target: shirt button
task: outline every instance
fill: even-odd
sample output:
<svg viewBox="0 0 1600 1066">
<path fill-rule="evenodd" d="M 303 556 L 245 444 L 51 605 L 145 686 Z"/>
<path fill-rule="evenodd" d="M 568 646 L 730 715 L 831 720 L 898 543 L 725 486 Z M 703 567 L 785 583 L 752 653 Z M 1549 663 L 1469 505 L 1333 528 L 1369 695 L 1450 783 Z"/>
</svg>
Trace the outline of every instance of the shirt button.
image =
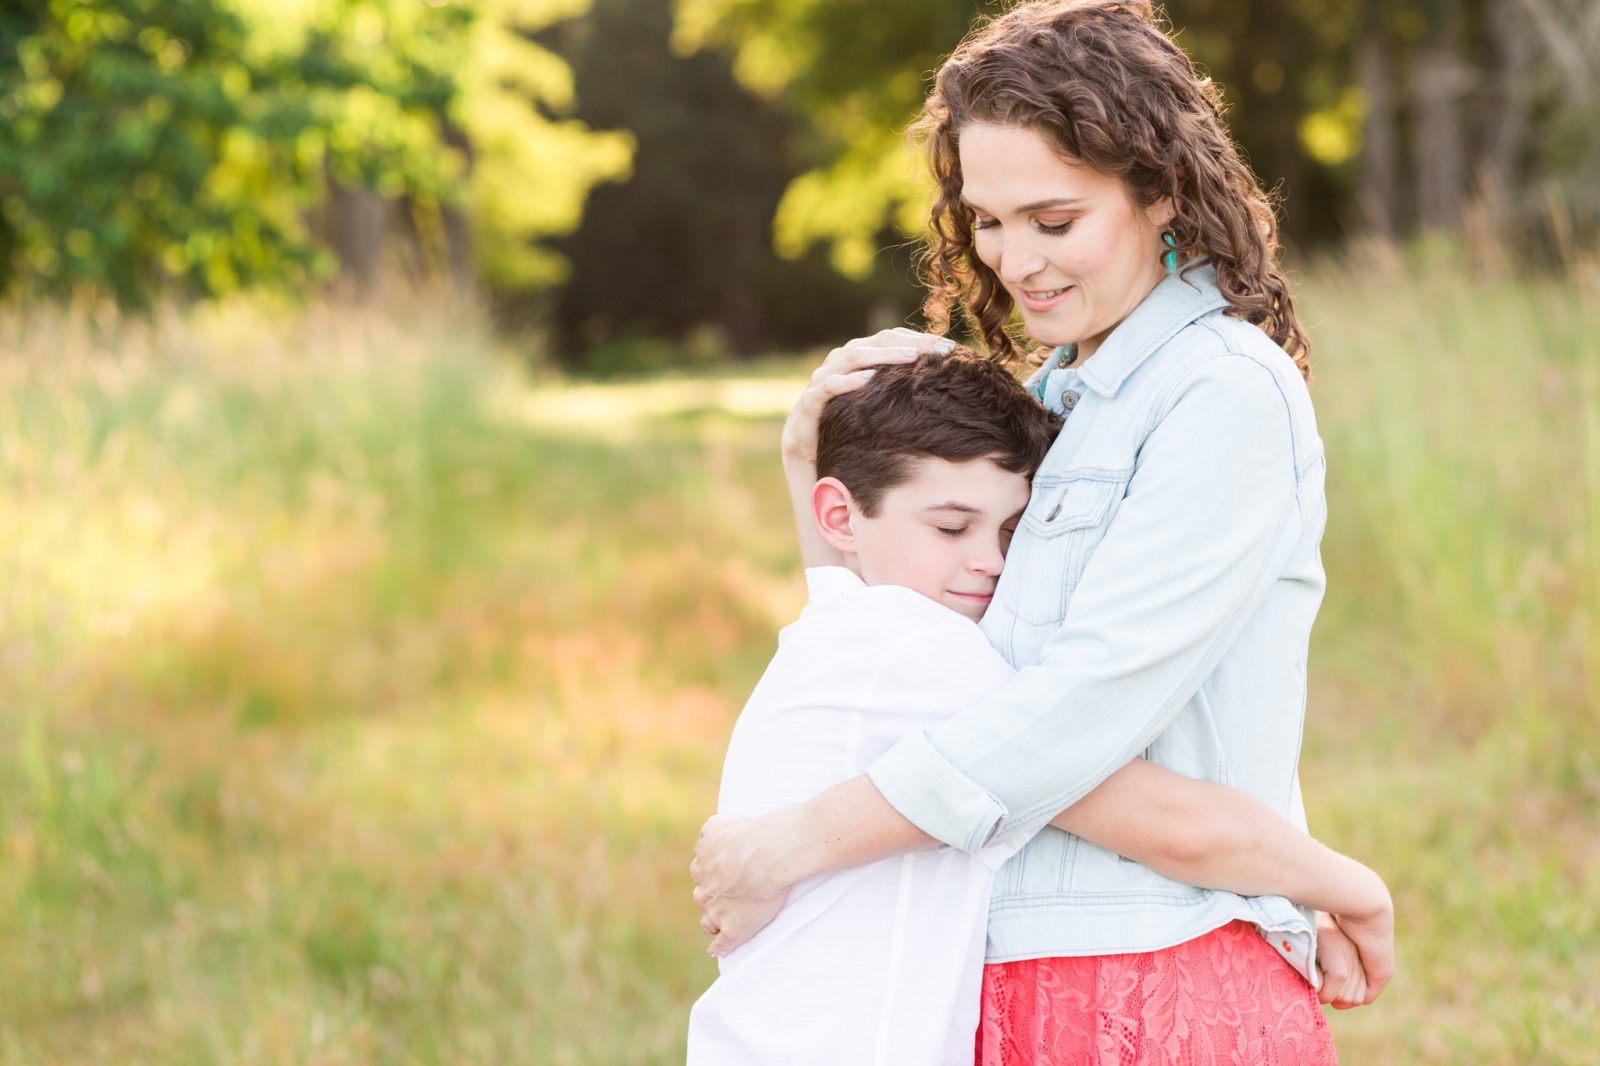
<svg viewBox="0 0 1600 1066">
<path fill-rule="evenodd" d="M 1080 395 L 1077 391 L 1067 390 L 1062 397 L 1062 404 L 1065 410 L 1070 411 L 1074 409 L 1080 399 Z"/>
</svg>

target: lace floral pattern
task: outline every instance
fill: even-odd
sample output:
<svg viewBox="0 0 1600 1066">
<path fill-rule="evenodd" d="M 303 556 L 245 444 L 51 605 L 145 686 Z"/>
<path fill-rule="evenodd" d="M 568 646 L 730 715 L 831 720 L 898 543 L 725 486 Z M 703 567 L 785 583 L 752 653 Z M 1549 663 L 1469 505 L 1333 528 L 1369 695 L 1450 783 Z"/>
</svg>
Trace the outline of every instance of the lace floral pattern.
<svg viewBox="0 0 1600 1066">
<path fill-rule="evenodd" d="M 1148 953 L 1030 960 L 985 966 L 976 1059 L 978 1066 L 1275 1066 L 1337 1066 L 1329 1027 L 1312 988 L 1245 923 L 1237 921 L 1173 948 Z"/>
</svg>

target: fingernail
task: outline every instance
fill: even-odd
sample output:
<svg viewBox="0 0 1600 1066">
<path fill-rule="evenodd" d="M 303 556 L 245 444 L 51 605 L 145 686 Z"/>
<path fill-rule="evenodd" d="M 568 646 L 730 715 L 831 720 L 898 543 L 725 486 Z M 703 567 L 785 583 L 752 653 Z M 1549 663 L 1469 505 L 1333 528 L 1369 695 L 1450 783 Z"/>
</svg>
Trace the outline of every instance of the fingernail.
<svg viewBox="0 0 1600 1066">
<path fill-rule="evenodd" d="M 954 350 L 956 346 L 955 342 L 947 338 L 941 340 L 934 345 L 934 350 L 940 354 L 948 354 Z"/>
</svg>

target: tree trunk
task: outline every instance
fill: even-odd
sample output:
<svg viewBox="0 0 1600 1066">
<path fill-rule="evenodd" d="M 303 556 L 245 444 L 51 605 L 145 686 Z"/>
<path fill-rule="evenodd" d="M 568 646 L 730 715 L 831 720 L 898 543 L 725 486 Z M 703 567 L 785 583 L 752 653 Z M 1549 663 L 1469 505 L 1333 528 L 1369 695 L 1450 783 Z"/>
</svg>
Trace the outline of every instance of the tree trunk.
<svg viewBox="0 0 1600 1066">
<path fill-rule="evenodd" d="M 1371 235 L 1387 240 L 1397 238 L 1399 231 L 1397 124 L 1392 87 L 1393 71 L 1389 44 L 1380 29 L 1371 29 L 1357 43 L 1355 55 L 1356 81 L 1366 98 L 1367 110 L 1363 122 L 1361 147 L 1359 159 L 1357 204 L 1362 222 Z"/>
<path fill-rule="evenodd" d="M 330 179 L 326 206 L 327 238 L 340 263 L 340 280 L 349 284 L 359 291 L 364 290 L 376 279 L 380 256 L 393 211 L 393 204 L 374 191 L 366 189 L 349 189 Z"/>
<path fill-rule="evenodd" d="M 1518 0 L 1493 0 L 1487 13 L 1495 57 L 1495 68 L 1482 99 L 1482 139 L 1473 182 L 1473 214 L 1481 219 L 1488 238 L 1497 240 L 1505 237 L 1509 204 L 1517 186 L 1517 171 L 1528 124 L 1528 86 L 1531 75 L 1534 42 L 1531 29 L 1518 8 Z"/>
<path fill-rule="evenodd" d="M 1446 6 L 1434 21 L 1434 32 L 1415 54 L 1412 78 L 1413 120 L 1412 141 L 1418 220 L 1424 230 L 1453 231 L 1459 226 L 1467 178 L 1463 133 L 1463 100 L 1472 80 L 1459 55 L 1457 15 Z"/>
<path fill-rule="evenodd" d="M 1304 239 L 1309 231 L 1309 216 L 1313 213 L 1305 165 L 1297 131 L 1303 103 L 1298 95 L 1300 81 L 1292 75 L 1304 61 L 1305 27 L 1294 5 L 1278 0 L 1251 0 L 1245 5 L 1239 41 L 1245 42 L 1232 89 L 1239 99 L 1241 114 L 1249 125 L 1248 157 L 1263 186 L 1280 194 L 1279 213 L 1282 233 L 1290 240 Z"/>
</svg>

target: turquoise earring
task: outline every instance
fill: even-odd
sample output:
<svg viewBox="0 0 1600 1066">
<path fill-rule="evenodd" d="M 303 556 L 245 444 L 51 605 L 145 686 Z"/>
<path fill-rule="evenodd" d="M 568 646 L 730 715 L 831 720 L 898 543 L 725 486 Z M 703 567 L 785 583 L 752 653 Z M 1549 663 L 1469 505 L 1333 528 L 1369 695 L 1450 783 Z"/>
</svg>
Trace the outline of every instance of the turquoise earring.
<svg viewBox="0 0 1600 1066">
<path fill-rule="evenodd" d="M 1169 233 L 1163 233 L 1162 238 L 1168 250 L 1163 253 L 1161 257 L 1167 275 L 1176 274 L 1178 269 L 1178 258 L 1174 237 Z"/>
</svg>

